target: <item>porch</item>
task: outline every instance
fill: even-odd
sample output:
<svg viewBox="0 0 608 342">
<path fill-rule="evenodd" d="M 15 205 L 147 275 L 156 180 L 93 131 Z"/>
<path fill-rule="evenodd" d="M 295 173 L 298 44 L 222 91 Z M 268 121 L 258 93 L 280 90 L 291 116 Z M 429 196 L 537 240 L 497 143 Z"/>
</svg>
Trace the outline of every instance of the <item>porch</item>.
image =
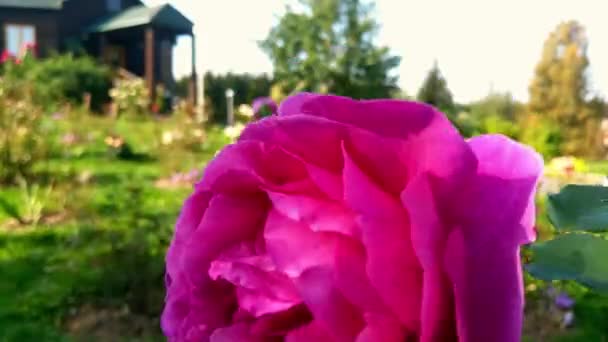
<svg viewBox="0 0 608 342">
<path fill-rule="evenodd" d="M 175 88 L 175 79 L 173 73 L 173 48 L 178 36 L 189 35 L 191 42 L 191 75 L 189 91 L 189 99 L 194 106 L 197 102 L 196 39 L 193 30 L 193 23 L 169 4 L 155 7 L 135 6 L 101 20 L 87 29 L 87 48 L 93 54 L 98 56 L 103 62 L 126 70 L 137 76 L 144 78 L 151 98 L 155 98 L 157 85 L 161 85 L 171 93 Z"/>
</svg>

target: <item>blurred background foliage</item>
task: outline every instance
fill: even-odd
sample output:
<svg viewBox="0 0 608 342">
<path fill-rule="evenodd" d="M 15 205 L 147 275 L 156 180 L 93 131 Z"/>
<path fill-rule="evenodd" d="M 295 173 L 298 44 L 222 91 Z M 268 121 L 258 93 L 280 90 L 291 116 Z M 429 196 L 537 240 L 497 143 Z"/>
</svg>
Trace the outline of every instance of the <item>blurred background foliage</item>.
<svg viewBox="0 0 608 342">
<path fill-rule="evenodd" d="M 387 49 L 374 43 L 378 27 L 370 2 L 354 0 L 304 0 L 299 10 L 289 9 L 260 45 L 274 63 L 274 74 L 204 74 L 205 112 L 201 119 L 187 104 L 188 79 L 179 80 L 175 99 L 157 114 L 150 107 L 159 100 L 149 98 L 142 80 L 124 81 L 111 69 L 84 55 L 57 55 L 41 60 L 28 56 L 19 62 L 7 60 L 0 65 L 0 308 L 0 341 L 162 341 L 158 318 L 163 301 L 164 256 L 179 209 L 207 162 L 223 147 L 232 142 L 252 116 L 251 101 L 259 96 L 269 96 L 278 101 L 293 93 L 306 90 L 362 98 L 383 97 L 426 102 L 440 108 L 466 137 L 488 133 L 504 134 L 536 148 L 550 165 L 539 190 L 537 231 L 541 242 L 553 238 L 557 232 L 546 216 L 547 194 L 557 192 L 566 183 L 603 184 L 608 173 L 602 123 L 607 111 L 604 99 L 590 95 L 587 75 L 589 64 L 584 28 L 577 22 L 561 22 L 547 39 L 530 84 L 530 101 L 521 103 L 508 93 L 490 92 L 486 97 L 470 103 L 457 103 L 439 64 L 435 62 L 415 97 L 397 88 L 396 70 L 401 60 Z M 542 281 L 525 274 L 527 303 L 524 341 L 600 341 L 608 339 L 608 297 L 571 281 Z M 226 127 L 226 90 L 233 89 L 238 125 Z M 574 303 L 566 308 L 557 300 L 567 294 Z M 535 256 L 527 247 L 523 252 L 526 263 Z"/>
</svg>

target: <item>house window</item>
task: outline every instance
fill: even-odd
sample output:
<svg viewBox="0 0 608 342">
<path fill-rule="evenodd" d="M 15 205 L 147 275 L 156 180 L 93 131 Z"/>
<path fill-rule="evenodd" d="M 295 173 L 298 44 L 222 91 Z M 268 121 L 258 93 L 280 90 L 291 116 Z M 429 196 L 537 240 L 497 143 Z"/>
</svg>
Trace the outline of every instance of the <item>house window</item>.
<svg viewBox="0 0 608 342">
<path fill-rule="evenodd" d="M 121 0 L 106 0 L 107 6 L 108 11 L 113 12 L 117 12 L 121 10 L 122 8 Z"/>
<path fill-rule="evenodd" d="M 7 24 L 5 28 L 6 50 L 11 54 L 15 56 L 21 56 L 25 53 L 25 49 L 27 45 L 32 45 L 36 43 L 36 34 L 35 27 L 31 25 Z"/>
</svg>

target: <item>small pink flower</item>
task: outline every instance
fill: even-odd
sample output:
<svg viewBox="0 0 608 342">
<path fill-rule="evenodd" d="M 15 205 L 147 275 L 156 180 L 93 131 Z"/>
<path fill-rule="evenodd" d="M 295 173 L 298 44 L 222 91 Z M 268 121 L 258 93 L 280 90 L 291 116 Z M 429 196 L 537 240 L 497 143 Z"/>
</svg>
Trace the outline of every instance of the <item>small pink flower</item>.
<svg viewBox="0 0 608 342">
<path fill-rule="evenodd" d="M 64 116 L 63 114 L 59 112 L 54 112 L 56 113 L 53 113 L 51 117 L 52 119 L 58 121 L 56 120 L 61 120 L 65 117 Z"/>
<path fill-rule="evenodd" d="M 32 55 L 34 57 L 36 57 L 38 53 L 38 45 L 35 43 L 27 43 L 23 46 L 24 54 L 25 55 L 29 54 Z"/>
<path fill-rule="evenodd" d="M 534 240 L 534 192 L 542 167 L 542 160 L 534 151 L 500 135 L 482 136 L 465 141 L 444 115 L 429 106 L 412 102 L 387 100 L 357 101 L 342 97 L 301 94 L 283 101 L 276 116 L 249 125 L 235 144 L 224 149 L 206 168 L 203 178 L 183 207 L 167 257 L 166 304 L 162 317 L 162 328 L 171 341 L 348 341 L 393 342 L 414 341 L 513 342 L 520 341 L 523 309 L 523 290 L 519 246 Z"/>
<path fill-rule="evenodd" d="M 0 63 L 5 63 L 14 59 L 14 57 L 8 50 L 4 50 L 0 56 Z"/>
<path fill-rule="evenodd" d="M 77 136 L 73 133 L 67 133 L 63 135 L 61 140 L 63 144 L 68 145 L 72 145 L 76 143 L 77 141 Z"/>
<path fill-rule="evenodd" d="M 277 114 L 278 108 L 275 102 L 271 98 L 267 97 L 259 97 L 254 100 L 252 104 L 252 109 L 254 113 L 254 118 L 259 119 L 267 116 L 271 116 Z"/>
</svg>

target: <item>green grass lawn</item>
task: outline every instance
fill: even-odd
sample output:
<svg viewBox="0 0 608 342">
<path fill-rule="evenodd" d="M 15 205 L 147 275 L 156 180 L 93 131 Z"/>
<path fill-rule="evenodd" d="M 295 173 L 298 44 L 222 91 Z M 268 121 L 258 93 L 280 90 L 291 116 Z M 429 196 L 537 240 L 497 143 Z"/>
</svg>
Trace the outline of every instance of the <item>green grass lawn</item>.
<svg viewBox="0 0 608 342">
<path fill-rule="evenodd" d="M 216 129 L 208 129 L 205 141 L 195 148 L 180 146 L 159 146 L 157 136 L 161 130 L 172 125 L 153 120 L 121 121 L 87 117 L 82 125 L 68 122 L 59 122 L 58 135 L 80 130 L 88 134 L 88 141 L 65 148 L 55 155 L 36 166 L 37 182 L 45 189 L 51 189 L 49 197 L 41 201 L 50 220 L 41 219 L 37 226 L 16 225 L 7 213 L 0 210 L 0 282 L 0 341 L 163 341 L 159 326 L 159 319 L 164 297 L 164 254 L 172 234 L 172 228 L 183 201 L 192 189 L 187 186 L 165 189 L 154 186 L 157 180 L 174 172 L 201 169 L 220 147 L 229 141 Z M 109 134 L 120 135 L 139 154 L 147 156 L 138 161 L 122 160 L 109 152 L 103 140 Z M 0 187 L 0 199 L 17 207 L 24 207 L 28 199 L 23 188 L 15 185 Z"/>
<path fill-rule="evenodd" d="M 216 128 L 207 129 L 205 138 L 199 143 L 185 142 L 164 146 L 159 139 L 165 131 L 173 129 L 192 129 L 172 120 L 115 120 L 88 116 L 57 122 L 56 136 L 47 138 L 56 144 L 64 133 L 73 133 L 81 139 L 78 143 L 57 149 L 52 156 L 35 166 L 37 178 L 31 181 L 40 185 L 40 189 L 50 189 L 47 197 L 26 196 L 25 190 L 33 184 L 4 186 L 0 187 L 0 200 L 22 210 L 34 199 L 41 203 L 43 216 L 38 225 L 18 225 L 10 220 L 11 215 L 0 210 L 0 333 L 0 341 L 163 341 L 158 322 L 164 295 L 164 254 L 170 240 L 174 223 L 183 201 L 190 192 L 192 187 L 158 188 L 154 182 L 175 172 L 202 168 L 218 149 L 230 141 Z M 558 284 L 576 298 L 576 328 L 569 330 L 556 329 L 541 295 L 548 284 L 527 277 L 528 298 L 525 341 L 543 342 L 548 339 L 539 336 L 552 336 L 550 341 L 608 341 L 608 298 L 573 284 Z M 122 136 L 135 155 L 127 159 L 110 152 L 104 141 L 108 135 Z M 541 211 L 539 225 L 543 235 L 551 236 L 550 225 Z M 598 164 L 591 167 L 608 171 L 608 166 Z"/>
<path fill-rule="evenodd" d="M 608 175 L 608 160 L 603 160 L 599 161 L 588 162 L 589 170 L 590 172 Z"/>
</svg>

